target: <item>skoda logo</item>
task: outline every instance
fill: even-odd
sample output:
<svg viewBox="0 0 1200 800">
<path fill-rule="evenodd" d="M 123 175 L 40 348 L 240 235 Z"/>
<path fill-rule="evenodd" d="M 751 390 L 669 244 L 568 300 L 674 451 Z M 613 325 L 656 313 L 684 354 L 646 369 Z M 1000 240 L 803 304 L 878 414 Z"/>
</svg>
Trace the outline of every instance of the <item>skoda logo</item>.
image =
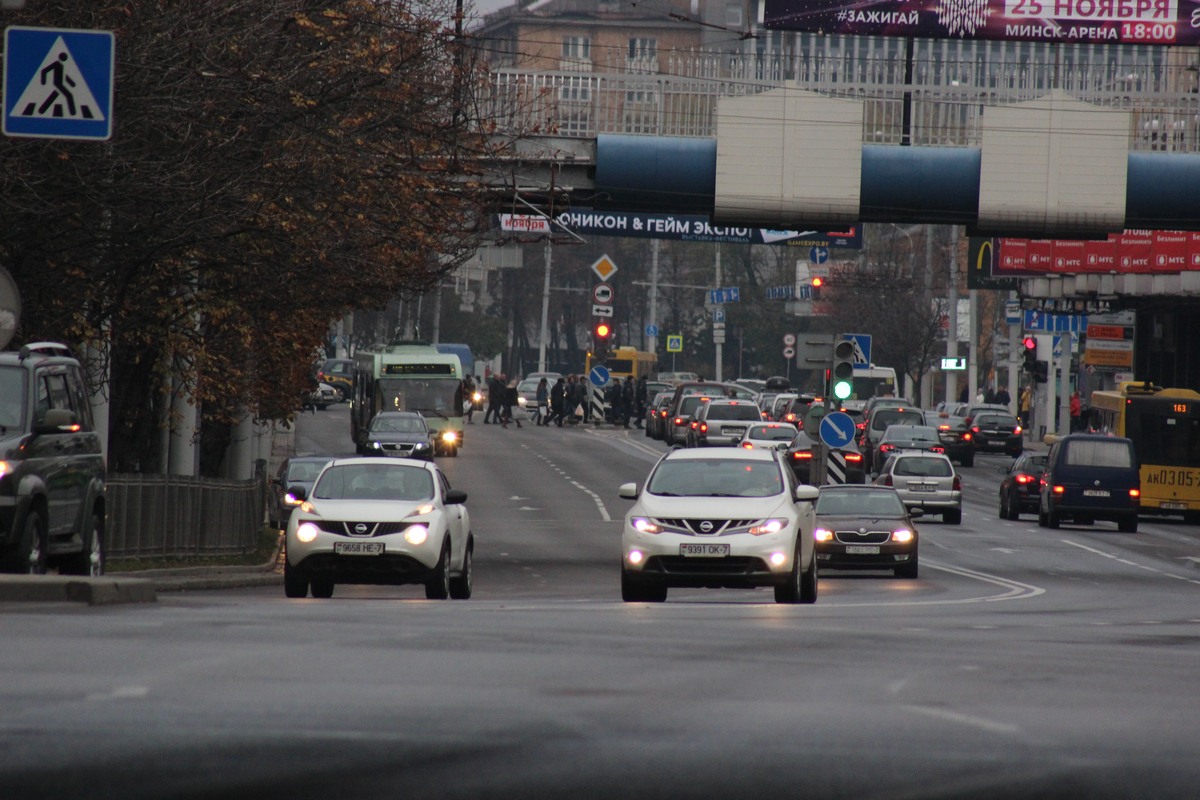
<svg viewBox="0 0 1200 800">
<path fill-rule="evenodd" d="M 700 523 L 699 528 L 701 532 L 706 533 L 710 533 L 713 529 L 713 524 L 710 520 L 705 520 Z"/>
<path fill-rule="evenodd" d="M 867 530 L 864 528 L 859 528 L 857 532 L 859 534 L 858 535 L 862 536 L 867 534 Z"/>
<path fill-rule="evenodd" d="M 355 525 L 354 532 L 359 535 L 365 535 L 368 531 L 368 526 L 364 523 L 359 523 Z"/>
</svg>

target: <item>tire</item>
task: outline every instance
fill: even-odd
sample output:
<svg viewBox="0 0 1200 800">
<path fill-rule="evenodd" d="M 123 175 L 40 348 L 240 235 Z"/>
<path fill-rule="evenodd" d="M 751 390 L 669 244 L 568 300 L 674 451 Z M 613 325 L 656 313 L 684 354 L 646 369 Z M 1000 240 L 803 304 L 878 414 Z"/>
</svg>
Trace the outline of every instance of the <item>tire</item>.
<svg viewBox="0 0 1200 800">
<path fill-rule="evenodd" d="M 919 566 L 917 557 L 915 555 L 910 561 L 903 565 L 894 568 L 894 573 L 895 577 L 905 579 L 917 579 L 919 574 Z"/>
<path fill-rule="evenodd" d="M 455 445 L 450 448 L 449 453 L 449 457 L 456 458 L 458 455 L 458 447 L 459 446 Z"/>
<path fill-rule="evenodd" d="M 285 558 L 284 571 L 284 586 L 285 596 L 289 598 L 303 598 L 307 597 L 309 589 L 309 582 L 307 576 L 298 569 L 291 566 L 289 562 Z"/>
<path fill-rule="evenodd" d="M 311 582 L 311 593 L 314 598 L 324 599 L 328 599 L 333 596 L 335 583 L 331 580 L 325 579 L 313 579 Z"/>
<path fill-rule="evenodd" d="M 794 557 L 794 565 L 787 582 L 774 587 L 775 602 L 780 604 L 815 603 L 817 594 L 817 575 L 815 554 L 808 570 L 801 570 L 801 554 L 798 547 Z"/>
<path fill-rule="evenodd" d="M 46 574 L 47 557 L 46 550 L 47 544 L 45 523 L 38 512 L 31 510 L 26 519 L 20 542 L 10 558 L 4 565 L 4 571 L 19 574 L 42 575 Z"/>
<path fill-rule="evenodd" d="M 803 604 L 814 604 L 817 600 L 819 592 L 819 588 L 818 571 L 815 551 L 810 566 L 801 577 L 800 590 L 800 602 Z"/>
<path fill-rule="evenodd" d="M 83 538 L 81 551 L 64 559 L 60 565 L 60 574 L 66 574 L 98 577 L 104 574 L 103 517 L 101 513 L 97 512 L 92 515 L 89 527 Z"/>
<path fill-rule="evenodd" d="M 1038 515 L 1038 526 L 1044 528 L 1048 526 L 1048 519 L 1047 514 L 1039 510 Z"/>
<path fill-rule="evenodd" d="M 450 579 L 449 584 L 449 596 L 453 599 L 463 600 L 470 599 L 473 589 L 473 541 L 468 537 L 462 568 L 459 575 Z"/>
<path fill-rule="evenodd" d="M 1118 531 L 1125 533 L 1137 533 L 1138 529 L 1138 517 L 1136 515 L 1123 519 L 1118 522 Z"/>
<path fill-rule="evenodd" d="M 1001 519 L 1014 519 L 1010 515 L 1010 510 L 1003 494 L 999 495 L 998 516 Z"/>
<path fill-rule="evenodd" d="M 1046 519 L 1046 527 L 1053 529 L 1059 529 L 1061 520 L 1058 514 L 1052 510 L 1047 512 Z"/>
<path fill-rule="evenodd" d="M 434 569 L 433 573 L 425 585 L 425 594 L 427 599 L 436 600 L 448 599 L 450 592 L 449 560 L 450 556 L 449 544 L 445 544 L 442 550 L 437 564 Z"/>
<path fill-rule="evenodd" d="M 961 509 L 956 509 L 954 510 L 948 510 L 943 513 L 943 520 L 944 524 L 957 525 L 961 524 L 962 514 Z"/>
<path fill-rule="evenodd" d="M 661 585 L 652 585 L 631 574 L 626 570 L 622 568 L 621 577 L 621 592 L 623 602 L 665 602 L 668 590 L 665 584 Z"/>
</svg>

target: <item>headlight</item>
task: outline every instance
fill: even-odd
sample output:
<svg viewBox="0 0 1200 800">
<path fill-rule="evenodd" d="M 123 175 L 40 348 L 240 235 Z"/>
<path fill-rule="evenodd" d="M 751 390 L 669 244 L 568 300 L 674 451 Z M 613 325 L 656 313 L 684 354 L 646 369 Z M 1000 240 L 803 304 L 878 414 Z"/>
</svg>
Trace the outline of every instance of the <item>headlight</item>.
<svg viewBox="0 0 1200 800">
<path fill-rule="evenodd" d="M 528 401 L 525 397 L 518 397 L 518 404 L 521 408 L 526 406 Z"/>
<path fill-rule="evenodd" d="M 824 528 L 816 528 L 814 531 L 814 539 L 818 542 L 827 542 L 832 541 L 834 537 L 832 531 Z"/>
<path fill-rule="evenodd" d="M 913 537 L 912 531 L 907 529 L 899 529 L 892 532 L 891 541 L 906 543 L 912 541 Z"/>
<path fill-rule="evenodd" d="M 789 520 L 780 518 L 778 519 L 771 519 L 765 520 L 762 524 L 750 528 L 748 532 L 753 535 L 761 535 L 777 533 L 785 529 L 789 525 Z"/>
<path fill-rule="evenodd" d="M 288 506 L 295 506 L 300 505 L 302 501 L 298 500 L 293 494 L 289 493 L 284 496 L 284 504 Z"/>
<path fill-rule="evenodd" d="M 477 403 L 482 401 L 482 394 L 479 392 L 475 392 L 472 397 L 473 401 Z"/>
<path fill-rule="evenodd" d="M 405 540 L 410 544 L 415 546 L 423 544 L 428 539 L 428 530 L 426 526 L 422 525 L 412 525 L 405 529 L 404 536 Z"/>
<path fill-rule="evenodd" d="M 314 524 L 310 522 L 304 522 L 299 525 L 296 532 L 297 539 L 304 543 L 310 543 L 316 539 L 320 529 Z"/>
<path fill-rule="evenodd" d="M 452 430 L 447 430 L 442 433 L 441 437 L 443 441 L 448 443 L 452 443 L 456 441 L 458 437 L 456 432 Z"/>
<path fill-rule="evenodd" d="M 382 450 L 382 445 L 378 442 L 372 441 L 368 443 L 369 448 L 375 450 Z"/>
<path fill-rule="evenodd" d="M 431 446 L 425 442 L 420 442 L 415 445 L 415 450 L 424 450 L 429 448 Z"/>
<path fill-rule="evenodd" d="M 6 461 L 0 461 L 0 478 L 7 474 L 13 469 L 10 463 Z"/>
<path fill-rule="evenodd" d="M 647 518 L 639 517 L 630 520 L 631 526 L 636 530 L 642 533 L 656 534 L 661 532 L 662 528 Z"/>
</svg>

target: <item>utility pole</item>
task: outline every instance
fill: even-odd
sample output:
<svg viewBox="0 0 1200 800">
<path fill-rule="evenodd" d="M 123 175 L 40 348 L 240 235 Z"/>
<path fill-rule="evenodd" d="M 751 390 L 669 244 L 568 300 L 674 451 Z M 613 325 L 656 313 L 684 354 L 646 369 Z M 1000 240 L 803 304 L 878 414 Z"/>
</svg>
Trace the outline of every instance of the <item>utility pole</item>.
<svg viewBox="0 0 1200 800">
<path fill-rule="evenodd" d="M 720 338 L 715 335 L 715 326 L 714 329 L 715 369 L 714 379 L 718 382 L 723 381 L 723 343 L 716 341 L 719 338 L 723 339 L 723 334 Z M 715 254 L 715 288 L 720 290 L 722 286 L 721 251 L 720 243 L 717 242 Z"/>
</svg>

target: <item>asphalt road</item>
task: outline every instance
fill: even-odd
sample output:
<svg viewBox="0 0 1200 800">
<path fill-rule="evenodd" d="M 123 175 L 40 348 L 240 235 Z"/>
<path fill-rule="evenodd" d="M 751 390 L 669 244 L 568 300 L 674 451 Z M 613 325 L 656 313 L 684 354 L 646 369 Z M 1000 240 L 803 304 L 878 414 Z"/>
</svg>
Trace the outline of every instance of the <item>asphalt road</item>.
<svg viewBox="0 0 1200 800">
<path fill-rule="evenodd" d="M 1143 520 L 1140 534 L 1119 534 L 1112 524 L 1039 530 L 1034 519 L 998 520 L 994 499 L 1003 457 L 982 457 L 963 473 L 968 498 L 962 526 L 922 519 L 922 578 L 904 582 L 878 574 L 823 573 L 817 605 L 777 606 L 769 591 L 673 590 L 665 605 L 623 604 L 618 597 L 619 483 L 642 479 L 662 446 L 633 431 L 482 427 L 477 416 L 459 458 L 440 460 L 453 485 L 467 490 L 476 539 L 476 596 L 470 601 L 425 601 L 420 587 L 338 587 L 333 600 L 285 600 L 281 587 L 161 594 L 154 604 L 90 607 L 64 603 L 0 605 L 0 798 L 239 798 L 396 797 L 745 798 L 778 794 L 824 798 L 1195 798 L 1200 791 L 1200 609 L 1199 530 L 1176 522 Z M 336 407 L 301 420 L 296 448 L 350 454 L 346 408 Z"/>
</svg>

